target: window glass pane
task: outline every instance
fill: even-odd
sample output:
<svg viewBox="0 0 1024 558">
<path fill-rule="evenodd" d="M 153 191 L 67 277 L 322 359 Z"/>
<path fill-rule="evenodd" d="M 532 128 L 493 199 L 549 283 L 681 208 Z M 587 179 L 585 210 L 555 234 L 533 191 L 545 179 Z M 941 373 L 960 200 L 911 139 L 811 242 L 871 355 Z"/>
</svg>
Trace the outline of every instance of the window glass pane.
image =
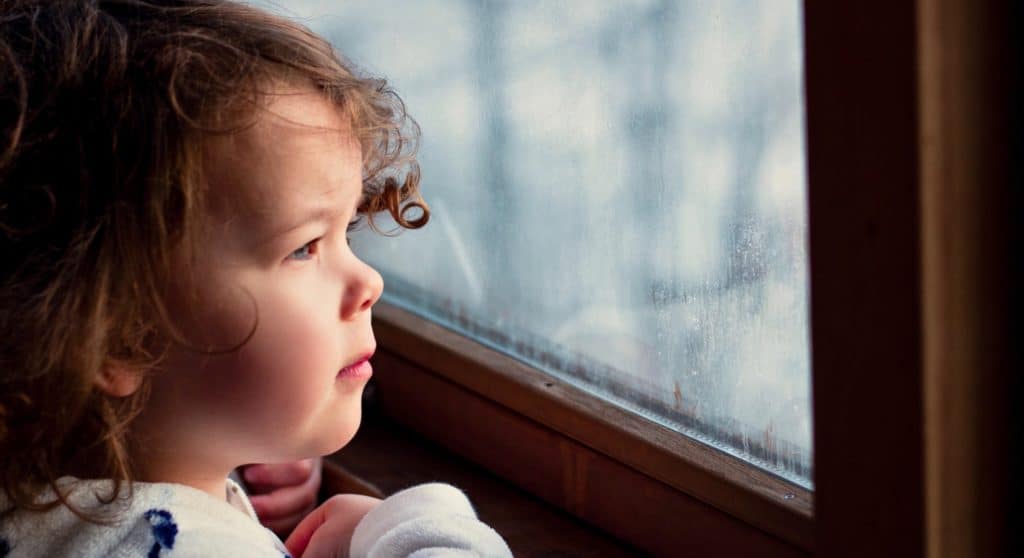
<svg viewBox="0 0 1024 558">
<path fill-rule="evenodd" d="M 811 444 L 808 323 L 806 190 L 800 6 L 799 1 L 551 0 L 483 1 L 457 0 L 309 1 L 284 2 L 287 12 L 300 17 L 368 71 L 387 76 L 422 127 L 423 192 L 434 213 L 429 227 L 388 240 L 360 234 L 356 251 L 385 274 L 388 299 L 508 353 L 595 394 L 805 486 L 810 486 Z"/>
</svg>

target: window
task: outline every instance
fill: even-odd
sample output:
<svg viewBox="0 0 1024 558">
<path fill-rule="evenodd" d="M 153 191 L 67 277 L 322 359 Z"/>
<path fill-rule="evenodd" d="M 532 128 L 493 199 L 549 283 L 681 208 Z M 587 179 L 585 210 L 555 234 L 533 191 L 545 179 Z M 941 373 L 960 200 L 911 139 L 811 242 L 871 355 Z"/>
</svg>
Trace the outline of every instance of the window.
<svg viewBox="0 0 1024 558">
<path fill-rule="evenodd" d="M 809 488 L 811 475 L 804 137 L 799 3 L 697 2 L 426 2 L 394 0 L 374 3 L 291 3 L 287 6 L 364 68 L 387 75 L 425 131 L 421 152 L 425 194 L 434 214 L 430 227 L 392 239 L 355 236 L 357 251 L 386 275 L 386 299 L 502 351 L 593 394 Z"/>
</svg>

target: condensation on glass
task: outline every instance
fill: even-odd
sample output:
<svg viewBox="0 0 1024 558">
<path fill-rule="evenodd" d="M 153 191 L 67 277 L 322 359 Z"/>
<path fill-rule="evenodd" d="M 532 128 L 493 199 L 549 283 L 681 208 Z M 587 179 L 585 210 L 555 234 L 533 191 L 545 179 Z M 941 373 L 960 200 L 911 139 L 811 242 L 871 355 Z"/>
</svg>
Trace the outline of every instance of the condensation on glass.
<svg viewBox="0 0 1024 558">
<path fill-rule="evenodd" d="M 434 213 L 429 227 L 388 240 L 360 234 L 356 251 L 385 274 L 387 299 L 494 347 L 592 393 L 802 485 L 811 487 L 811 447 L 805 151 L 800 8 L 799 1 L 559 1 L 377 0 L 373 2 L 289 1 L 284 5 L 368 71 L 387 76 L 422 127 L 423 192 Z"/>
</svg>

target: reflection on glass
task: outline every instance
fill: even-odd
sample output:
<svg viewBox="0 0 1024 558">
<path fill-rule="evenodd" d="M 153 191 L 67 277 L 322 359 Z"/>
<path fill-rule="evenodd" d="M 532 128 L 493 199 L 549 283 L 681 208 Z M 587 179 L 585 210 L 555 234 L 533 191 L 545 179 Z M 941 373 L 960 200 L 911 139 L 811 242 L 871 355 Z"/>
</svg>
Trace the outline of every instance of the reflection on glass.
<svg viewBox="0 0 1024 558">
<path fill-rule="evenodd" d="M 356 2 L 288 1 L 286 11 L 325 35 L 369 72 L 387 75 L 425 131 L 421 149 L 424 194 L 434 213 L 428 228 L 381 241 L 367 234 L 357 240 L 360 254 L 385 273 L 389 300 L 476 338 L 593 393 L 803 485 L 810 486 L 811 443 L 807 287 L 804 126 L 799 2 L 592 0 L 535 1 L 385 0 Z"/>
</svg>

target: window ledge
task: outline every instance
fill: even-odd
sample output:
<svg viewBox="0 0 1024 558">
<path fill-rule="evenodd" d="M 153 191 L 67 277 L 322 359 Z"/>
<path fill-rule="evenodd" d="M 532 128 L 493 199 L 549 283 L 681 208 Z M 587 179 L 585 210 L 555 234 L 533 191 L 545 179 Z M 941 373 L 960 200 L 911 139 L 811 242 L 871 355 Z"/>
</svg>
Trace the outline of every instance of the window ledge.
<svg viewBox="0 0 1024 558">
<path fill-rule="evenodd" d="M 443 449 L 421 439 L 370 408 L 364 411 L 364 422 L 354 440 L 342 450 L 325 460 L 325 480 L 327 469 L 343 467 L 350 475 L 380 489 L 383 494 L 391 494 L 415 484 L 438 481 L 451 483 L 467 493 L 481 519 L 503 536 L 516 556 L 599 556 L 612 558 L 634 556 L 639 552 L 564 512 L 531 496 Z"/>
</svg>

